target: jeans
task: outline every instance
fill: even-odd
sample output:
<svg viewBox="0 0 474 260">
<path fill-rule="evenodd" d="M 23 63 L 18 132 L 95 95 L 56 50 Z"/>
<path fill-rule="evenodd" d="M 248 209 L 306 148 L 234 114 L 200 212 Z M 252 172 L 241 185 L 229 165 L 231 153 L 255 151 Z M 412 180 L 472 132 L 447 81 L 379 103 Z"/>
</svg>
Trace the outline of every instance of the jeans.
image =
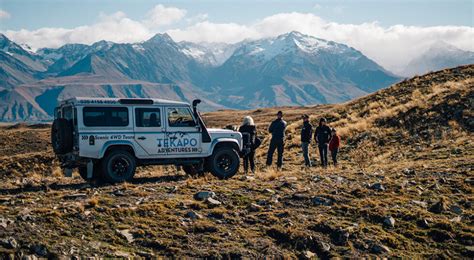
<svg viewBox="0 0 474 260">
<path fill-rule="evenodd" d="M 304 159 L 305 161 L 305 166 L 307 166 L 311 167 L 311 162 L 309 156 L 309 142 L 302 142 L 302 146 L 301 144 Z"/>
<path fill-rule="evenodd" d="M 321 165 L 321 166 L 326 167 L 328 164 L 328 145 L 326 144 L 319 144 L 318 146 L 320 155 Z"/>
<path fill-rule="evenodd" d="M 272 139 L 270 143 L 270 144 L 267 156 L 266 165 L 269 166 L 272 164 L 273 156 L 276 148 L 278 153 L 277 166 L 279 168 L 281 168 L 283 163 L 284 139 Z"/>
<path fill-rule="evenodd" d="M 254 160 L 255 154 L 255 150 L 252 149 L 250 153 L 246 155 L 243 159 L 244 167 L 244 172 L 247 173 L 248 173 L 249 163 L 250 165 L 251 172 L 255 172 L 255 158 Z"/>
<path fill-rule="evenodd" d="M 334 166 L 338 165 L 337 164 L 337 158 L 338 148 L 335 149 L 331 151 L 331 155 L 333 162 Z"/>
</svg>

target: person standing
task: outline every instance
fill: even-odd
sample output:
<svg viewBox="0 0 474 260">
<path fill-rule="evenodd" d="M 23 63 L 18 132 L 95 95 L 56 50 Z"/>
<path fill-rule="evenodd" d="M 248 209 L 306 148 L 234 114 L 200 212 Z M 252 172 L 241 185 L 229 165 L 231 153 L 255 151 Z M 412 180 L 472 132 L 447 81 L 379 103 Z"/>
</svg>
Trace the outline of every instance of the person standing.
<svg viewBox="0 0 474 260">
<path fill-rule="evenodd" d="M 327 125 L 326 119 L 325 118 L 321 118 L 318 126 L 315 131 L 314 137 L 317 144 L 320 155 L 321 165 L 323 167 L 327 167 L 328 163 L 327 152 L 328 154 L 328 145 L 331 138 L 331 130 Z"/>
<path fill-rule="evenodd" d="M 243 134 L 243 143 L 248 145 L 250 152 L 246 155 L 245 155 L 243 159 L 244 167 L 244 171 L 246 175 L 248 172 L 249 166 L 250 164 L 250 169 L 253 175 L 255 172 L 255 143 L 257 130 L 256 129 L 253 118 L 249 116 L 245 116 L 243 120 L 243 122 L 239 129 L 239 132 Z"/>
<path fill-rule="evenodd" d="M 266 165 L 271 166 L 273 158 L 273 155 L 276 149 L 278 153 L 277 166 L 280 170 L 284 162 L 283 161 L 284 141 L 285 135 L 285 131 L 287 124 L 283 119 L 283 115 L 282 111 L 278 111 L 277 115 L 277 119 L 274 120 L 270 125 L 268 130 L 272 135 L 268 152 L 267 156 Z"/>
<path fill-rule="evenodd" d="M 302 116 L 303 122 L 303 126 L 301 130 L 301 145 L 304 159 L 306 168 L 307 167 L 312 167 L 309 155 L 309 145 L 311 141 L 312 137 L 312 126 L 309 121 L 309 117 L 306 113 Z"/>
<path fill-rule="evenodd" d="M 337 166 L 337 156 L 340 145 L 340 137 L 338 136 L 335 128 L 331 128 L 333 129 L 331 130 L 332 136 L 329 145 L 329 151 L 331 152 L 331 156 L 333 161 L 334 166 Z"/>
</svg>

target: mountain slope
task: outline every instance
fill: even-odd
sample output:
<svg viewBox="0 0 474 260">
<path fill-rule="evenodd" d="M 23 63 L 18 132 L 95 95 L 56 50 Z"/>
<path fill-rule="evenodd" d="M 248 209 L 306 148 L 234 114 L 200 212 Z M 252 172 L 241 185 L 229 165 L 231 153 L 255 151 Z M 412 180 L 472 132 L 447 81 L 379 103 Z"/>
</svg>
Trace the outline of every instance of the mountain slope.
<svg viewBox="0 0 474 260">
<path fill-rule="evenodd" d="M 49 121 L 53 119 L 54 109 L 58 101 L 73 97 L 81 96 L 88 97 L 112 97 L 135 98 L 158 97 L 189 102 L 198 98 L 203 100 L 202 110 L 213 110 L 224 108 L 202 94 L 194 91 L 190 91 L 187 87 L 174 84 L 163 84 L 129 80 L 118 80 L 112 81 L 107 77 L 102 77 L 95 75 L 81 75 L 79 76 L 67 76 L 55 79 L 47 79 L 31 84 L 26 84 L 13 89 L 0 91 L 0 117 L 3 121 L 10 122 L 27 121 L 32 122 Z"/>
<path fill-rule="evenodd" d="M 416 75 L 420 75 L 432 71 L 440 70 L 446 68 L 456 67 L 461 65 L 474 64 L 474 52 L 462 50 L 454 46 L 442 41 L 438 41 L 422 54 L 418 57 L 414 58 L 407 66 L 403 72 L 403 75 L 411 76 Z"/>
<path fill-rule="evenodd" d="M 121 44 L 104 41 L 97 42 L 91 45 L 69 44 L 57 49 L 40 49 L 37 54 L 31 54 L 4 37 L 10 47 L 0 51 L 3 56 L 18 52 L 1 63 L 0 79 L 4 88 L 32 86 L 44 86 L 44 82 L 53 82 L 49 87 L 74 86 L 72 85 L 95 87 L 111 83 L 123 86 L 132 84 L 136 81 L 149 85 L 158 84 L 177 85 L 205 100 L 214 100 L 206 106 L 210 108 L 220 107 L 241 109 L 285 105 L 302 105 L 343 102 L 366 94 L 387 86 L 400 79 L 388 72 L 358 51 L 345 45 L 312 37 L 296 32 L 292 32 L 277 37 L 254 41 L 245 41 L 234 45 L 218 44 L 197 44 L 185 42 L 176 43 L 166 34 L 158 34 L 144 42 L 129 44 Z M 59 85 L 63 78 L 68 85 Z M 34 64 L 41 64 L 44 68 L 39 68 Z M 98 78 L 98 83 L 89 81 Z M 52 104 L 58 100 L 49 100 Z M 98 88 L 97 93 L 102 93 Z"/>
<path fill-rule="evenodd" d="M 220 91 L 229 91 L 231 96 L 221 102 L 231 107 L 248 108 L 254 106 L 301 105 L 319 103 L 335 103 L 345 101 L 365 94 L 387 86 L 397 81 L 398 77 L 388 72 L 356 50 L 345 45 L 320 39 L 294 32 L 273 38 L 243 43 L 224 64 L 215 70 L 207 87 L 216 88 Z"/>
</svg>

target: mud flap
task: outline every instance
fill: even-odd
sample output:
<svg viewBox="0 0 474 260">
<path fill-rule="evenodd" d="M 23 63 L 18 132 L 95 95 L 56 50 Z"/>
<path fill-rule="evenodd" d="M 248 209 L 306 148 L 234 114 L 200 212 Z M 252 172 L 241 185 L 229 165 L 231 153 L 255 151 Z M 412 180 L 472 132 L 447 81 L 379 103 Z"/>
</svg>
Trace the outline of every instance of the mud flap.
<svg viewBox="0 0 474 260">
<path fill-rule="evenodd" d="M 87 179 L 91 179 L 93 176 L 93 163 L 90 159 L 87 163 Z"/>
</svg>

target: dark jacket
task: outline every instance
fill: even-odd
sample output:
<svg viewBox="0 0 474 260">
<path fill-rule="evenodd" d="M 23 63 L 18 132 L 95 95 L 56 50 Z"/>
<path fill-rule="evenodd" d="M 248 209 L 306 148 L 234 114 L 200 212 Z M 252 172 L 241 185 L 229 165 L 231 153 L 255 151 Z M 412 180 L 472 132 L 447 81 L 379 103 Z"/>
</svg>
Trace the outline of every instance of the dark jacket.
<svg viewBox="0 0 474 260">
<path fill-rule="evenodd" d="M 329 142 L 331 138 L 331 129 L 326 125 L 323 126 L 318 126 L 315 131 L 314 137 L 319 146 L 320 145 L 321 145 L 329 143 Z"/>
<path fill-rule="evenodd" d="M 250 142 L 252 148 L 255 144 L 255 140 L 257 131 L 256 130 L 256 126 L 254 125 L 242 125 L 241 127 L 240 125 L 239 132 L 242 133 L 247 133 L 250 135 L 243 135 L 243 143 L 244 145 Z M 250 140 L 247 139 L 250 138 Z"/>
<path fill-rule="evenodd" d="M 268 130 L 272 135 L 272 139 L 277 140 L 283 140 L 285 136 L 285 131 L 287 124 L 283 119 L 275 119 L 271 124 Z"/>
<path fill-rule="evenodd" d="M 330 141 L 329 146 L 329 150 L 332 151 L 333 151 L 339 148 L 340 146 L 340 137 L 336 134 L 337 135 L 333 135 Z"/>
<path fill-rule="evenodd" d="M 305 143 L 309 143 L 311 142 L 312 134 L 312 125 L 308 122 L 304 122 L 303 126 L 301 130 L 301 142 Z"/>
</svg>

